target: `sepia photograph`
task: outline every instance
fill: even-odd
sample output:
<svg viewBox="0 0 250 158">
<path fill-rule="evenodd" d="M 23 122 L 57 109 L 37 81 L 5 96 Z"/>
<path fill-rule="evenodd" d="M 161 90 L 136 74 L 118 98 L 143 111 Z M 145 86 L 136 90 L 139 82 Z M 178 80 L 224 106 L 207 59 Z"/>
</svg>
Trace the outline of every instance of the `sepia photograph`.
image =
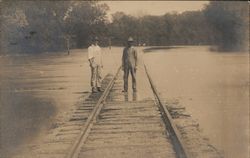
<svg viewBox="0 0 250 158">
<path fill-rule="evenodd" d="M 250 158 L 249 117 L 250 88 L 249 27 L 249 1 L 163 1 L 148 1 L 68 0 L 0 0 L 0 34 L 1 38 L 0 49 L 0 158 L 246 158 Z"/>
</svg>

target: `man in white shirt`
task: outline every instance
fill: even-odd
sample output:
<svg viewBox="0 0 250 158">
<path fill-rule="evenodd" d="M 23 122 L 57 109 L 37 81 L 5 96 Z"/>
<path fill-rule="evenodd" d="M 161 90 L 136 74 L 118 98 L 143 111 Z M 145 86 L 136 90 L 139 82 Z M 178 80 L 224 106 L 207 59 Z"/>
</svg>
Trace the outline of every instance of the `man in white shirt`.
<svg viewBox="0 0 250 158">
<path fill-rule="evenodd" d="M 88 48 L 88 59 L 90 64 L 91 70 L 91 82 L 92 92 L 95 93 L 98 91 L 100 92 L 102 91 L 101 86 L 101 78 L 102 80 L 101 73 L 101 69 L 103 68 L 102 59 L 102 53 L 101 49 L 98 45 L 99 40 L 96 36 L 92 41 L 91 47 L 90 45 Z"/>
</svg>

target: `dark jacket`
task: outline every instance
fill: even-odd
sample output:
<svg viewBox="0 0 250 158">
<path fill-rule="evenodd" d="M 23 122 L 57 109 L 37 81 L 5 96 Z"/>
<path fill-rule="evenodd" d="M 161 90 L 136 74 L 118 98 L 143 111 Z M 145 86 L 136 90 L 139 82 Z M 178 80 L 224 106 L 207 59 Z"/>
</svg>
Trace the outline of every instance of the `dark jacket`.
<svg viewBox="0 0 250 158">
<path fill-rule="evenodd" d="M 123 51 L 122 62 L 122 66 L 123 68 L 127 68 L 131 67 L 133 68 L 137 67 L 137 52 L 135 48 L 133 47 L 125 47 Z"/>
</svg>

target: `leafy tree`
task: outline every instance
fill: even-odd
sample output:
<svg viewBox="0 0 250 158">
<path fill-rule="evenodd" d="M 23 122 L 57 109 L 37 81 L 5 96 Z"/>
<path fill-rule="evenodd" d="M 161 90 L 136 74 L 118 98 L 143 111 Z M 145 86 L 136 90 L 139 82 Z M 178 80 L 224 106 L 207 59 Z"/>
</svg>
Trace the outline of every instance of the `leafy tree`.
<svg viewBox="0 0 250 158">
<path fill-rule="evenodd" d="M 107 12 L 109 8 L 106 4 L 102 4 L 95 1 L 2 1 L 1 4 L 1 53 L 16 52 L 34 53 L 39 52 L 58 51 L 65 50 L 67 45 L 65 40 L 69 40 L 70 48 L 80 48 L 88 46 L 90 38 L 97 35 L 101 40 L 103 45 L 108 45 L 110 39 L 112 40 L 112 44 L 121 46 L 125 44 L 128 36 L 133 36 L 137 44 L 145 43 L 148 45 L 194 45 L 209 44 L 218 45 L 221 50 L 240 50 L 244 47 L 247 51 L 249 22 L 248 15 L 248 7 L 247 2 L 210 2 L 202 11 L 189 11 L 178 14 L 174 12 L 166 14 L 162 16 L 142 15 L 135 17 L 121 12 L 117 12 L 112 15 L 112 21 L 108 21 L 107 16 Z"/>
<path fill-rule="evenodd" d="M 112 22 L 109 26 L 110 34 L 112 36 L 113 44 L 122 45 L 126 44 L 124 43 L 127 39 L 129 36 L 133 36 L 133 38 L 136 34 L 136 29 L 135 29 L 137 26 L 136 18 L 132 16 L 124 14 L 123 12 L 118 12 L 112 15 Z"/>
<path fill-rule="evenodd" d="M 171 13 L 166 14 L 163 16 L 157 16 L 147 15 L 139 17 L 133 17 L 120 12 L 113 14 L 113 20 L 110 26 L 110 33 L 114 38 L 116 42 L 120 45 L 125 41 L 128 36 L 133 36 L 135 39 L 137 44 L 147 43 L 149 45 L 176 45 L 199 44 L 208 44 L 211 39 L 211 33 L 210 28 L 206 21 L 204 14 L 200 11 L 196 11 L 192 12 L 185 12 L 181 14 Z"/>
<path fill-rule="evenodd" d="M 235 1 L 229 2 L 225 2 L 219 1 L 221 2 L 210 2 L 210 4 L 206 6 L 206 8 L 204 11 L 207 18 L 207 19 L 212 26 L 213 32 L 214 30 L 215 41 L 214 39 L 214 44 L 218 45 L 221 50 L 238 50 L 247 49 L 248 42 L 249 18 L 248 3 L 246 2 L 239 2 Z"/>
<path fill-rule="evenodd" d="M 108 9 L 107 5 L 98 3 L 93 1 L 3 1 L 1 4 L 1 32 L 2 30 L 1 39 L 2 52 L 6 53 L 10 52 L 13 53 L 17 52 L 32 53 L 50 51 L 57 51 L 66 49 L 66 39 L 70 39 L 71 47 L 75 47 L 79 48 L 88 46 L 88 42 L 91 36 L 93 36 L 97 34 L 101 36 L 105 36 L 107 28 L 106 27 L 107 20 L 106 13 Z"/>
</svg>

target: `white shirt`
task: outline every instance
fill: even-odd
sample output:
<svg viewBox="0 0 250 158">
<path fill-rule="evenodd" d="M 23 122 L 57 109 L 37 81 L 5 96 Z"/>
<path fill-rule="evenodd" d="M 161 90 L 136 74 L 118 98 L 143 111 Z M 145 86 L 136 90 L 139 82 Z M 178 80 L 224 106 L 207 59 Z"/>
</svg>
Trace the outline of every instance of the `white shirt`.
<svg viewBox="0 0 250 158">
<path fill-rule="evenodd" d="M 101 48 L 97 45 L 92 44 L 92 45 L 88 47 L 88 59 L 94 58 L 94 62 L 98 65 L 102 65 L 102 55 Z"/>
</svg>

